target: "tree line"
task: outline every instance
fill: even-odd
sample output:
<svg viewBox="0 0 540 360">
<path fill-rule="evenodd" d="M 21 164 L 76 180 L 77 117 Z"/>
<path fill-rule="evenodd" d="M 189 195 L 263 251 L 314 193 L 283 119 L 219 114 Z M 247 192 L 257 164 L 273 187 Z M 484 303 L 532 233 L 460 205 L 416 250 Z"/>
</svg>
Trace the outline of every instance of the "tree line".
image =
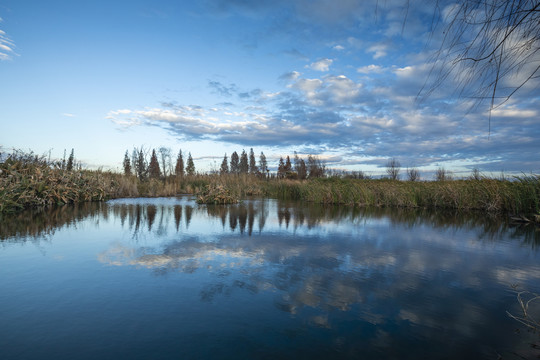
<svg viewBox="0 0 540 360">
<path fill-rule="evenodd" d="M 253 148 L 248 153 L 243 149 L 240 156 L 235 150 L 229 158 L 225 153 L 219 170 L 214 171 L 221 175 L 232 174 L 247 174 L 263 178 L 268 178 L 272 177 L 292 179 L 302 179 L 324 177 L 326 173 L 326 165 L 316 156 L 309 154 L 306 161 L 295 152 L 292 162 L 290 156 L 280 157 L 275 174 L 271 174 L 265 154 L 261 151 L 257 161 Z M 134 175 L 140 180 L 166 178 L 171 175 L 179 177 L 195 175 L 196 170 L 193 158 L 190 152 L 185 163 L 183 151 L 179 150 L 173 165 L 171 149 L 162 147 L 150 150 L 142 147 L 132 149 L 131 156 L 127 149 L 123 160 L 123 168 L 124 174 L 129 176 Z"/>
</svg>

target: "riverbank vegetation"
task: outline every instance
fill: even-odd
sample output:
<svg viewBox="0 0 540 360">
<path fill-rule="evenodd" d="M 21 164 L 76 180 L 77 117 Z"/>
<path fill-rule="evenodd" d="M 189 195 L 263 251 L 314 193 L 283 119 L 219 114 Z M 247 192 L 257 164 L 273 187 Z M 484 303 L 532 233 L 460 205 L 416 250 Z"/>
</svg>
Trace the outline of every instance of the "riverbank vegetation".
<svg viewBox="0 0 540 360">
<path fill-rule="evenodd" d="M 488 178 L 480 175 L 476 169 L 468 179 L 454 179 L 446 173 L 443 177 L 440 170 L 435 181 L 419 181 L 419 172 L 415 169 L 408 170 L 409 180 L 399 180 L 399 162 L 389 161 L 388 178 L 372 179 L 360 172 L 348 174 L 329 171 L 316 156 L 311 156 L 305 161 L 296 154 L 291 162 L 290 156 L 280 160 L 277 171 L 271 175 L 263 153 L 257 165 L 254 159 L 253 149 L 248 156 L 245 150 L 240 157 L 234 152 L 229 163 L 226 154 L 219 171 L 208 174 L 197 174 L 191 153 L 185 169 L 182 151 L 178 154 L 174 167 L 162 156 L 161 165 L 157 155 L 163 152 L 153 151 L 148 163 L 143 149 L 133 152 L 134 156 L 130 159 L 126 151 L 124 162 L 124 173 L 98 170 L 86 170 L 76 163 L 72 150 L 69 161 L 50 161 L 41 156 L 17 151 L 1 157 L 0 168 L 0 212 L 13 212 L 28 208 L 41 207 L 125 197 L 144 197 L 173 196 L 179 194 L 195 194 L 204 203 L 231 203 L 243 198 L 254 196 L 339 205 L 415 208 L 433 208 L 467 210 L 480 210 L 493 213 L 526 214 L 528 220 L 538 216 L 540 209 L 540 175 L 526 175 L 510 178 Z"/>
</svg>

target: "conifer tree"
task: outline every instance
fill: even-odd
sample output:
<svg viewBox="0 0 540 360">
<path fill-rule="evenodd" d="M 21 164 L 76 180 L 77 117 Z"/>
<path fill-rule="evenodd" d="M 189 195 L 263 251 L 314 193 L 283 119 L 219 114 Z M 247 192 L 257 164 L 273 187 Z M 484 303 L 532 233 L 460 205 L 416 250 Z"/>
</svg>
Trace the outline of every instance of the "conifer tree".
<svg viewBox="0 0 540 360">
<path fill-rule="evenodd" d="M 278 170 L 277 174 L 279 178 L 281 178 L 285 177 L 285 164 L 283 158 L 284 157 L 280 157 L 278 166 Z"/>
<path fill-rule="evenodd" d="M 177 158 L 175 169 L 175 172 L 176 176 L 181 177 L 185 176 L 184 175 L 184 163 L 183 159 L 182 152 L 180 149 Z"/>
<path fill-rule="evenodd" d="M 229 171 L 228 163 L 227 154 L 225 154 L 220 168 L 220 175 L 223 175 L 228 173 Z"/>
<path fill-rule="evenodd" d="M 147 171 L 146 162 L 144 151 L 142 147 L 141 148 L 138 153 L 138 156 L 136 160 L 136 170 L 137 176 L 141 181 L 145 180 Z"/>
<path fill-rule="evenodd" d="M 66 169 L 68 171 L 69 171 L 73 170 L 74 162 L 74 149 L 72 148 L 70 155 L 67 162 Z"/>
<path fill-rule="evenodd" d="M 263 152 L 261 152 L 259 160 L 259 169 L 263 176 L 266 176 L 268 171 L 267 161 L 265 156 Z"/>
<path fill-rule="evenodd" d="M 187 175 L 194 175 L 195 173 L 195 167 L 193 159 L 191 153 L 189 153 L 187 163 L 186 169 Z"/>
<path fill-rule="evenodd" d="M 253 148 L 250 149 L 249 160 L 249 173 L 253 175 L 257 173 L 259 169 L 258 168 L 256 164 L 255 156 L 254 153 Z"/>
<path fill-rule="evenodd" d="M 239 157 L 236 151 L 231 155 L 230 166 L 230 173 L 237 174 L 239 173 Z"/>
<path fill-rule="evenodd" d="M 285 174 L 286 174 L 292 171 L 292 165 L 290 159 L 290 158 L 291 157 L 287 156 L 284 168 Z"/>
<path fill-rule="evenodd" d="M 159 164 L 157 156 L 155 151 L 153 148 L 149 166 L 149 170 L 148 168 L 150 178 L 152 178 L 156 179 L 160 177 L 160 173 L 161 173 Z"/>
<path fill-rule="evenodd" d="M 124 173 L 126 176 L 130 176 L 131 174 L 131 162 L 128 153 L 127 149 L 124 157 L 123 164 Z"/>
<path fill-rule="evenodd" d="M 239 170 L 240 173 L 247 174 L 249 169 L 249 167 L 247 154 L 244 149 L 240 157 Z"/>
</svg>

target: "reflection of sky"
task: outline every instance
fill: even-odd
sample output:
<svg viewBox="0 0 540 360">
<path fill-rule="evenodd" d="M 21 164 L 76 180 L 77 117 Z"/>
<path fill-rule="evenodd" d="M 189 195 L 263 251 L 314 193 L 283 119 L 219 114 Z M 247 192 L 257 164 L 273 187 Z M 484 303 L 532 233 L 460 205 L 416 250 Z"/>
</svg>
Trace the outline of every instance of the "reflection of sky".
<svg viewBox="0 0 540 360">
<path fill-rule="evenodd" d="M 151 274 L 158 277 L 143 288 L 153 289 L 155 282 L 165 281 L 162 286 L 185 289 L 178 307 L 193 308 L 217 305 L 234 314 L 246 306 L 252 309 L 255 318 L 266 316 L 282 319 L 285 314 L 293 324 L 287 323 L 290 330 L 306 326 L 309 331 L 324 331 L 339 348 L 355 353 L 355 337 L 360 331 L 369 359 L 381 349 L 421 346 L 428 352 L 441 352 L 441 346 L 449 347 L 452 357 L 466 357 L 468 347 L 477 356 L 491 351 L 501 345 L 513 347 L 513 339 L 508 337 L 517 325 L 506 316 L 505 310 L 517 312 L 515 297 L 510 291 L 513 283 L 531 291 L 540 292 L 540 261 L 537 249 L 523 242 L 501 224 L 495 226 L 470 220 L 445 222 L 428 217 L 403 218 L 391 212 L 369 212 L 350 209 L 292 205 L 271 200 L 253 200 L 237 205 L 216 207 L 200 205 L 186 198 L 174 199 L 128 199 L 111 201 L 90 223 L 80 222 L 75 228 L 62 231 L 76 238 L 62 241 L 61 233 L 50 240 L 49 256 L 64 255 L 65 271 L 80 271 L 85 266 L 109 277 L 115 274 Z M 200 314 L 192 321 L 213 322 Z M 122 287 L 129 287 L 130 277 L 120 279 Z M 183 297 L 196 295 L 198 299 L 188 302 Z M 419 355 L 418 350 L 410 349 L 412 357 Z M 13 253 L 12 246 L 2 250 Z M 85 231 L 77 236 L 76 229 Z M 259 345 L 261 341 L 248 337 Z"/>
</svg>

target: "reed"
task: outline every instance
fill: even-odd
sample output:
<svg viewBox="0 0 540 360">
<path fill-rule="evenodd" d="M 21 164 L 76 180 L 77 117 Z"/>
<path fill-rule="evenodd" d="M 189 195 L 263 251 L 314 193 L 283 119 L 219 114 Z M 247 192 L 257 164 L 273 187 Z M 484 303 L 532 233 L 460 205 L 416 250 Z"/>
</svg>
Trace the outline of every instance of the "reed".
<svg viewBox="0 0 540 360">
<path fill-rule="evenodd" d="M 66 170 L 31 154 L 14 153 L 0 163 L 0 212 L 14 212 L 22 209 L 92 201 L 102 201 L 110 198 L 172 196 L 184 193 L 199 194 L 220 189 L 232 198 L 239 199 L 254 196 L 339 205 L 436 209 L 479 210 L 491 213 L 540 214 L 540 175 L 525 175 L 509 179 L 492 179 L 481 177 L 464 180 L 420 181 L 404 181 L 384 179 L 356 179 L 335 177 L 306 180 L 268 179 L 246 174 L 170 176 L 165 179 L 150 179 L 142 182 L 135 176 L 97 170 Z"/>
</svg>

